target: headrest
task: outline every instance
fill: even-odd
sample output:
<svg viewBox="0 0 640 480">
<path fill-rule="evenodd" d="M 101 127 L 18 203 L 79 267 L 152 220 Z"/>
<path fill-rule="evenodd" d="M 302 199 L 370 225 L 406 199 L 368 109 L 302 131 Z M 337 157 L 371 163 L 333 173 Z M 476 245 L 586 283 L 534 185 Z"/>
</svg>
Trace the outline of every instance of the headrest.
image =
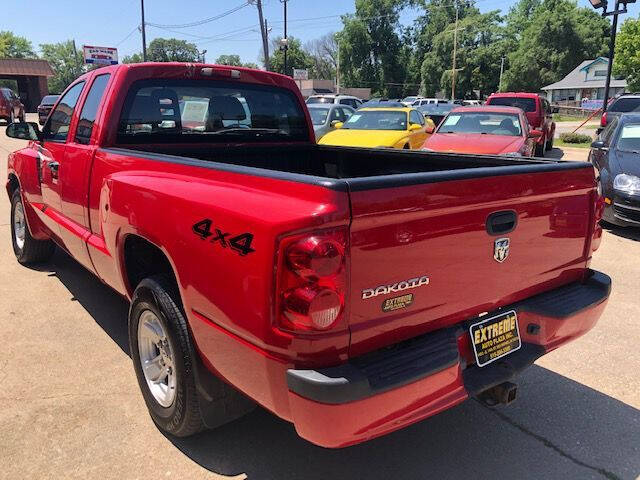
<svg viewBox="0 0 640 480">
<path fill-rule="evenodd" d="M 126 122 L 130 124 L 160 123 L 161 119 L 159 108 L 157 102 L 154 102 L 152 98 L 148 96 L 144 96 L 136 95 L 130 108 Z"/>
<path fill-rule="evenodd" d="M 246 119 L 246 114 L 241 102 L 236 97 L 228 96 L 213 96 L 209 102 L 208 113 L 210 117 L 217 116 L 222 120 L 236 120 L 238 121 Z"/>
</svg>

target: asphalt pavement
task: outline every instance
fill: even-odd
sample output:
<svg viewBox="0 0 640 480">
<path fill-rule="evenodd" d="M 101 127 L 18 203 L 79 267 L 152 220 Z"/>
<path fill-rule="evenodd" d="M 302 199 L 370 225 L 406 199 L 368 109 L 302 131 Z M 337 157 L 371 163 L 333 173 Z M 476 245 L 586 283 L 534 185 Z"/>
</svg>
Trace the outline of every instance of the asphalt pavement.
<svg viewBox="0 0 640 480">
<path fill-rule="evenodd" d="M 507 407 L 490 409 L 473 400 L 393 434 L 347 449 L 331 450 L 316 447 L 299 438 L 290 424 L 259 408 L 247 416 L 222 428 L 187 439 L 166 438 L 151 421 L 139 392 L 129 356 L 126 329 L 127 303 L 58 249 L 51 262 L 33 269 L 17 264 L 11 248 L 8 198 L 0 191 L 0 402 L 0 479 L 133 479 L 140 478 L 215 479 L 226 478 L 273 479 L 456 479 L 460 478 L 539 479 L 640 479 L 640 281 L 640 229 L 607 231 L 591 266 L 612 276 L 614 284 L 610 302 L 598 325 L 584 337 L 544 357 L 520 377 L 517 402 Z M 7 139 L 2 132 L 0 139 L 0 172 L 5 175 L 7 153 L 23 146 L 25 142 Z"/>
</svg>

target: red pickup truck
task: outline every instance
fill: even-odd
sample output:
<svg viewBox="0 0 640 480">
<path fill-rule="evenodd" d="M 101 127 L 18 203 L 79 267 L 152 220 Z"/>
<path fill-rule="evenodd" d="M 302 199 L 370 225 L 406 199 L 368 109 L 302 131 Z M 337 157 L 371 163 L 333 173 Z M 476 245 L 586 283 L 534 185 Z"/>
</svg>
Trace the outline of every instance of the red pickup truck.
<svg viewBox="0 0 640 480">
<path fill-rule="evenodd" d="M 153 420 L 168 434 L 184 436 L 225 423 L 249 411 L 256 402 L 294 425 L 299 435 L 320 446 L 341 447 L 374 438 L 435 414 L 477 395 L 492 403 L 507 403 L 515 397 L 514 377 L 541 356 L 589 331 L 603 312 L 610 290 L 610 278 L 588 268 L 600 240 L 601 205 L 589 163 L 321 146 L 315 144 L 312 124 L 295 81 L 279 74 L 233 67 L 197 64 L 149 64 L 108 66 L 85 74 L 66 88 L 41 131 L 36 123 L 14 123 L 7 128 L 8 136 L 30 140 L 24 148 L 9 155 L 7 191 L 11 199 L 12 245 L 19 263 L 46 261 L 56 243 L 108 285 L 132 301 L 129 316 L 130 351 L 140 388 Z"/>
<path fill-rule="evenodd" d="M 557 113 L 557 109 L 554 109 L 547 100 L 547 99 L 536 93 L 503 93 L 494 93 L 487 98 L 486 105 L 505 106 L 511 106 L 520 108 L 525 112 L 530 125 L 532 129 L 543 132 L 538 138 L 535 151 L 535 155 L 539 157 L 544 157 L 545 151 L 552 150 L 554 139 L 556 126 L 553 120 L 553 113 Z"/>
</svg>

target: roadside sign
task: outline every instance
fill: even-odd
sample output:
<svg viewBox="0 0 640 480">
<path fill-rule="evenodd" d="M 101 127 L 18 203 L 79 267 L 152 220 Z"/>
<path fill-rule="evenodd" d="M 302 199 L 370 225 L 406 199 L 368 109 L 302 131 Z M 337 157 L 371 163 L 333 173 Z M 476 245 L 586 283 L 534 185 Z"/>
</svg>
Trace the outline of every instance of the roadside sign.
<svg viewBox="0 0 640 480">
<path fill-rule="evenodd" d="M 598 110 L 602 108 L 604 102 L 601 98 L 600 100 L 582 99 L 581 104 L 581 108 L 585 109 L 586 110 Z"/>
<path fill-rule="evenodd" d="M 308 70 L 306 69 L 293 69 L 293 79 L 296 80 L 308 80 Z"/>
<path fill-rule="evenodd" d="M 118 64 L 118 53 L 116 48 L 108 47 L 90 46 L 84 45 L 83 50 L 84 62 L 88 64 L 113 65 Z"/>
</svg>

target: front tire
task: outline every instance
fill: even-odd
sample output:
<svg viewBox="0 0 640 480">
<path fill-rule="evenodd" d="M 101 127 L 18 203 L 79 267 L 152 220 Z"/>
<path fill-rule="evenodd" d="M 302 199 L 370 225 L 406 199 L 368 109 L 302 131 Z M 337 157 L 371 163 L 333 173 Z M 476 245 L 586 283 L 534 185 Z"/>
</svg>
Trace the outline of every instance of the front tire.
<svg viewBox="0 0 640 480">
<path fill-rule="evenodd" d="M 129 315 L 129 337 L 131 354 L 138 382 L 151 417 L 161 430 L 177 437 L 185 437 L 200 432 L 205 426 L 198 402 L 195 380 L 195 352 L 190 340 L 185 317 L 180 306 L 179 297 L 173 284 L 167 277 L 161 275 L 145 279 L 139 284 L 134 293 Z"/>
<path fill-rule="evenodd" d="M 55 250 L 55 244 L 50 240 L 37 240 L 32 237 L 27 226 L 26 215 L 25 209 L 19 189 L 16 189 L 13 193 L 11 200 L 11 228 L 12 244 L 15 256 L 19 263 L 24 264 L 28 264 L 45 262 L 52 256 Z"/>
</svg>

